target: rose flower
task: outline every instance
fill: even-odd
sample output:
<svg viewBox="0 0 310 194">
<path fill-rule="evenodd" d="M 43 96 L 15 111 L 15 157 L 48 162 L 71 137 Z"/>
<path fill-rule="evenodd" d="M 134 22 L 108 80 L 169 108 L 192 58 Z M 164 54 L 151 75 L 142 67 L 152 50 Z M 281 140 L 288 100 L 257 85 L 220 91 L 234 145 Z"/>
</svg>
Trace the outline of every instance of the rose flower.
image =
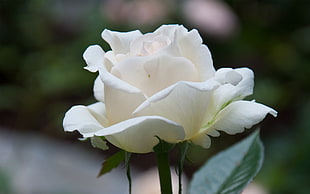
<svg viewBox="0 0 310 194">
<path fill-rule="evenodd" d="M 209 49 L 204 45 L 198 31 L 194 29 L 190 31 L 179 25 L 163 25 L 152 33 L 142 34 L 139 30 L 128 32 L 118 32 L 106 30 L 102 31 L 102 38 L 109 43 L 111 50 L 105 53 L 99 45 L 89 46 L 83 56 L 87 64 L 86 69 L 92 72 L 100 72 L 94 84 L 94 95 L 99 102 L 86 106 L 80 105 L 72 107 L 65 115 L 63 123 L 65 131 L 71 131 L 78 130 L 83 137 L 103 136 L 112 144 L 126 151 L 136 153 L 145 153 L 152 152 L 154 146 L 159 142 L 158 138 L 170 143 L 177 143 L 183 141 L 188 141 L 206 148 L 210 146 L 211 141 L 209 136 L 219 136 L 221 131 L 231 134 L 243 132 L 245 128 L 249 128 L 261 121 L 269 113 L 276 117 L 276 111 L 264 105 L 251 101 L 241 100 L 253 93 L 254 77 L 252 70 L 245 68 L 236 69 L 224 68 L 215 71 Z"/>
</svg>

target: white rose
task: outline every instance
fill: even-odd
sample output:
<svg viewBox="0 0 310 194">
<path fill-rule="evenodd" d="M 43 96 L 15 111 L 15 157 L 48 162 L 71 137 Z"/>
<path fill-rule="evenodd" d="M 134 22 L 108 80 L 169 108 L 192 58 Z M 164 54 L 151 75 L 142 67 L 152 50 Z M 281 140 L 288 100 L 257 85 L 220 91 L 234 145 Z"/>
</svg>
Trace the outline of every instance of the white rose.
<svg viewBox="0 0 310 194">
<path fill-rule="evenodd" d="M 215 72 L 212 62 L 211 55 L 206 45 L 202 44 L 202 40 L 196 29 L 189 31 L 181 25 L 163 25 L 152 33 L 143 34 L 139 31 L 133 31 L 125 33 L 104 30 L 102 34 L 103 39 L 107 41 L 111 47 L 111 51 L 105 53 L 98 44 L 88 47 L 83 56 L 88 66 L 84 68 L 92 72 L 100 71 L 94 85 L 94 95 L 99 102 L 88 106 L 74 106 L 66 113 L 63 123 L 65 131 L 71 131 L 78 130 L 84 137 L 103 136 L 112 144 L 129 152 L 140 153 L 152 152 L 153 147 L 159 142 L 156 136 L 170 143 L 176 143 L 187 140 L 207 148 L 211 142 L 209 136 L 218 136 L 220 131 L 224 131 L 229 134 L 239 133 L 259 122 L 269 113 L 276 116 L 276 111 L 264 105 L 251 101 L 242 101 L 244 97 L 252 94 L 253 86 L 253 73 L 250 69 L 244 68 L 237 69 L 223 68 Z"/>
</svg>

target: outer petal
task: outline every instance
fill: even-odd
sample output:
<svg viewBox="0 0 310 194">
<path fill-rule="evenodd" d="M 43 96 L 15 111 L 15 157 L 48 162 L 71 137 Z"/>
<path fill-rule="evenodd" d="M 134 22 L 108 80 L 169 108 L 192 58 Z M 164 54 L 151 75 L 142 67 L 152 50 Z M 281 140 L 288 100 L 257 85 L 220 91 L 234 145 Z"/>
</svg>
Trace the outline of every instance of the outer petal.
<svg viewBox="0 0 310 194">
<path fill-rule="evenodd" d="M 104 102 L 104 84 L 101 80 L 100 76 L 97 76 L 97 78 L 95 80 L 93 89 L 95 98 L 99 101 L 102 102 Z"/>
<path fill-rule="evenodd" d="M 86 69 L 91 72 L 95 72 L 98 71 L 99 68 L 103 66 L 104 57 L 105 53 L 102 48 L 98 45 L 91 45 L 93 46 L 89 46 L 85 51 L 83 55 L 83 57 L 86 62 L 88 66 L 84 67 Z"/>
<path fill-rule="evenodd" d="M 99 102 L 94 104 L 87 106 L 80 105 L 74 106 L 66 112 L 63 122 L 64 130 L 72 132 L 72 131 L 76 130 L 80 131 L 78 132 L 84 136 L 82 137 L 89 137 L 93 136 L 95 132 L 102 129 L 106 126 L 108 125 L 108 123 L 105 114 L 105 108 L 103 103 Z"/>
<path fill-rule="evenodd" d="M 220 68 L 215 74 L 215 79 L 221 83 L 222 84 L 228 86 L 220 92 L 225 92 L 225 94 L 220 94 L 230 99 L 234 99 L 237 98 L 241 99 L 252 94 L 253 93 L 254 81 L 254 74 L 252 70 L 248 68 L 239 68 L 235 69 L 229 68 Z M 221 90 L 220 87 L 219 90 Z"/>
<path fill-rule="evenodd" d="M 220 133 L 218 131 L 214 130 L 212 131 L 208 131 L 207 135 L 214 136 L 212 137 L 216 137 L 220 136 Z"/>
<path fill-rule="evenodd" d="M 125 54 L 129 52 L 130 46 L 131 41 L 142 35 L 142 33 L 138 30 L 127 32 L 120 32 L 112 31 L 105 29 L 102 33 L 101 35 L 103 39 L 107 42 L 108 42 L 111 47 L 111 48 L 115 54 Z"/>
<path fill-rule="evenodd" d="M 161 116 L 178 123 L 184 127 L 186 135 L 186 139 L 189 139 L 196 135 L 199 132 L 210 101 L 209 101 L 212 95 L 212 91 L 217 87 L 217 83 L 212 81 L 208 82 L 179 82 L 160 92 L 156 94 L 148 99 L 135 110 L 134 115 L 138 116 L 147 115 L 156 115 Z"/>
<path fill-rule="evenodd" d="M 216 89 L 213 96 L 211 104 L 209 108 L 208 113 L 205 118 L 205 123 L 211 119 L 222 109 L 230 103 L 237 100 L 240 100 L 249 95 L 253 93 L 254 80 L 254 76 L 253 71 L 247 68 L 240 68 L 236 69 L 226 68 L 220 68 L 211 79 L 219 82 L 222 85 Z"/>
<path fill-rule="evenodd" d="M 106 106 L 108 120 L 110 125 L 132 118 L 132 113 L 136 108 L 139 105 L 146 99 L 143 93 L 138 89 L 119 79 L 108 72 L 104 69 L 100 69 L 99 73 L 101 80 L 104 84 L 104 93 L 105 97 L 104 98 Z"/>
<path fill-rule="evenodd" d="M 263 120 L 268 113 L 275 117 L 277 116 L 277 112 L 271 108 L 262 104 L 251 101 L 235 101 L 230 104 L 221 111 L 219 113 L 211 123 L 211 125 L 205 130 L 209 131 L 214 130 L 219 130 L 224 131 L 229 134 L 234 134 L 238 133 L 243 132 L 245 128 L 249 128 Z"/>
<path fill-rule="evenodd" d="M 125 150 L 129 152 L 138 153 L 145 153 L 152 152 L 154 147 L 158 142 L 157 136 L 162 139 L 168 142 L 172 143 L 176 143 L 184 139 L 184 135 L 185 136 L 183 127 L 176 123 L 167 119 L 161 117 L 155 116 L 146 116 L 142 117 L 139 117 L 127 120 L 116 124 L 101 130 L 95 133 L 95 135 L 100 136 L 106 136 L 107 140 L 116 146 Z"/>
</svg>

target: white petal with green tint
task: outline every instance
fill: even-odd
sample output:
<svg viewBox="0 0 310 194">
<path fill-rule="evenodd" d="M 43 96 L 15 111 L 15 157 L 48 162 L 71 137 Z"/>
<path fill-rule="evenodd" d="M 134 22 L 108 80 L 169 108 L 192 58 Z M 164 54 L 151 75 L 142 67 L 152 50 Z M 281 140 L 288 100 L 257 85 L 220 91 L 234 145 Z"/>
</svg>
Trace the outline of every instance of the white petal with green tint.
<svg viewBox="0 0 310 194">
<path fill-rule="evenodd" d="M 204 148 L 209 148 L 211 145 L 211 138 L 206 134 L 201 134 L 199 135 L 198 135 L 191 139 L 191 142 Z"/>
<path fill-rule="evenodd" d="M 229 134 L 234 134 L 242 132 L 246 129 L 249 128 L 263 120 L 268 113 L 274 116 L 277 116 L 277 112 L 271 108 L 262 104 L 251 101 L 235 101 L 230 104 L 218 113 L 209 128 L 213 130 L 217 130 L 224 131 Z"/>
</svg>

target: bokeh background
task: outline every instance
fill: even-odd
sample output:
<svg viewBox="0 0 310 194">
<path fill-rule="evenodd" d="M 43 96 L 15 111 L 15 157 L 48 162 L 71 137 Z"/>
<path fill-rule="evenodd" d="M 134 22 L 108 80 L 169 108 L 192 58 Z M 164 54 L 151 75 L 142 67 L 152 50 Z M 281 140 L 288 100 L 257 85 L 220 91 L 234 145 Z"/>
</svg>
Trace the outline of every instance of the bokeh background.
<svg viewBox="0 0 310 194">
<path fill-rule="evenodd" d="M 90 143 L 77 141 L 78 133 L 63 133 L 62 122 L 64 114 L 73 104 L 89 104 L 95 102 L 92 92 L 92 87 L 96 74 L 83 70 L 84 62 L 81 56 L 88 45 L 100 44 L 105 50 L 109 50 L 108 45 L 101 39 L 100 34 L 104 28 L 119 31 L 126 31 L 138 29 L 145 33 L 154 30 L 162 24 L 179 23 L 190 29 L 197 28 L 204 40 L 204 43 L 210 48 L 216 68 L 225 67 L 249 67 L 255 71 L 255 93 L 250 98 L 275 108 L 279 113 L 277 118 L 268 117 L 259 125 L 266 155 L 264 166 L 255 181 L 264 187 L 268 193 L 296 193 L 303 194 L 310 193 L 310 140 L 310 10 L 310 1 L 302 0 L 133 0 L 13 0 L 0 0 L 0 133 L 2 150 L 0 154 L 0 193 L 24 193 L 17 188 L 19 182 L 27 180 L 30 184 L 34 170 L 30 170 L 25 178 L 21 179 L 23 168 L 19 167 L 31 158 L 45 157 L 48 159 L 35 161 L 38 172 L 50 167 L 53 172 L 58 166 L 41 166 L 52 160 L 48 157 L 59 157 L 57 153 L 70 146 L 69 152 L 86 153 L 77 155 L 71 162 L 71 167 L 82 161 L 91 154 L 101 159 L 93 164 L 94 178 L 99 170 L 101 161 L 116 150 L 112 147 L 110 151 L 104 152 L 91 148 Z M 249 130 L 245 133 L 234 136 L 223 135 L 213 139 L 212 149 L 204 150 L 197 147 L 191 147 L 189 155 L 195 163 L 187 162 L 185 171 L 188 178 L 210 156 L 237 141 L 254 130 Z M 133 166 L 138 170 L 144 171 L 155 165 L 152 154 L 133 157 Z M 70 193 L 64 185 L 59 190 L 52 187 L 50 193 Z M 42 150 L 36 155 L 33 150 L 24 150 L 27 148 L 36 150 L 49 144 L 48 150 Z M 36 192 L 48 193 L 43 187 Z M 10 151 L 4 148 L 11 144 Z M 84 171 L 78 168 L 71 171 Z M 31 185 L 42 184 L 49 184 L 43 182 Z M 68 180 L 73 177 L 63 177 Z M 72 182 L 68 187 L 74 187 Z"/>
</svg>

